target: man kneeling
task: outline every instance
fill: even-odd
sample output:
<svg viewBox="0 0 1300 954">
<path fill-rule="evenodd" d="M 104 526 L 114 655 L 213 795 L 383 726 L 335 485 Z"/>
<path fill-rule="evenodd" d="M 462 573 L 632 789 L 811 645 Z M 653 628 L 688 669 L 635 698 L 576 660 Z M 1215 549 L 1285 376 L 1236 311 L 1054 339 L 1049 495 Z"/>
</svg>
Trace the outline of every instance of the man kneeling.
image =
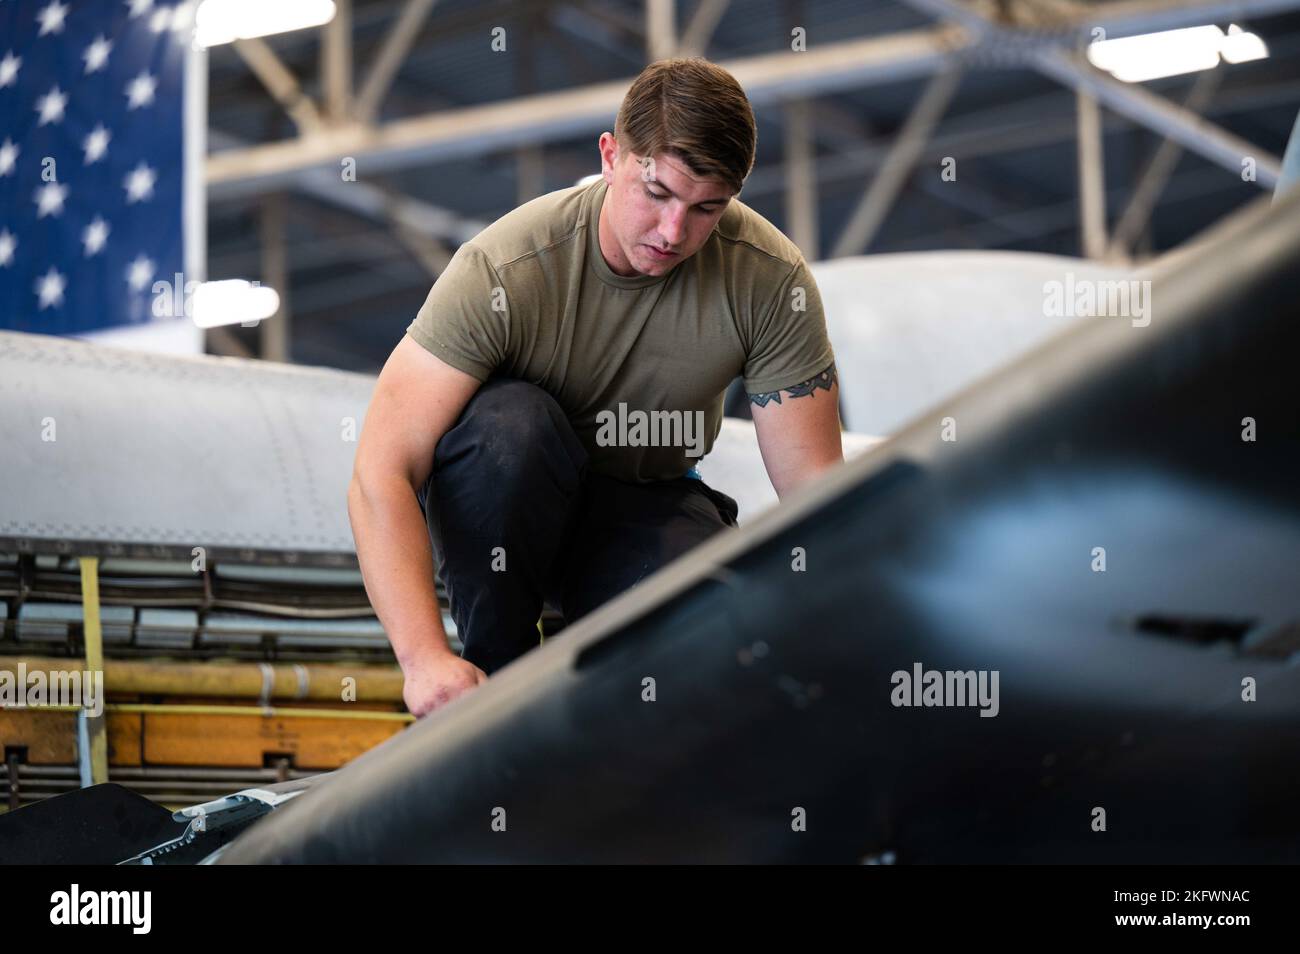
<svg viewBox="0 0 1300 954">
<path fill-rule="evenodd" d="M 620 107 L 614 132 L 600 135 L 601 179 L 545 195 L 508 213 L 460 247 L 388 360 L 378 380 L 358 447 L 348 503 L 364 584 L 406 676 L 405 703 L 418 717 L 459 696 L 538 643 L 537 622 L 545 600 L 571 623 L 737 520 L 736 502 L 701 480 L 695 466 L 718 435 L 727 384 L 742 374 L 766 470 L 779 496 L 842 460 L 835 367 L 817 287 L 797 246 L 736 197 L 753 165 L 757 133 L 749 101 L 729 72 L 693 57 L 652 63 L 634 82 Z M 464 648 L 460 658 L 449 650 L 434 587 L 435 564 Z M 653 430 L 675 436 L 650 440 L 643 423 L 662 420 L 693 424 Z"/>
</svg>

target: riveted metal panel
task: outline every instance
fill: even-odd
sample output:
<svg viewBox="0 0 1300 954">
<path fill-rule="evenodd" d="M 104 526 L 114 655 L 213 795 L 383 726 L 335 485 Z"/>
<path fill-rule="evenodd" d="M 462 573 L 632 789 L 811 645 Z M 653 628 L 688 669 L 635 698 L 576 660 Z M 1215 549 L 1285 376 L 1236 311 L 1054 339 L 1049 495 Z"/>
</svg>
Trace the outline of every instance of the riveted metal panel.
<svg viewBox="0 0 1300 954">
<path fill-rule="evenodd" d="M 22 553 L 77 553 L 140 558 L 188 558 L 196 547 L 204 547 L 209 560 L 330 566 L 355 565 L 354 545 L 346 510 L 346 496 L 356 445 L 374 380 L 371 376 L 232 358 L 146 354 L 39 335 L 0 332 L 0 550 Z"/>
</svg>

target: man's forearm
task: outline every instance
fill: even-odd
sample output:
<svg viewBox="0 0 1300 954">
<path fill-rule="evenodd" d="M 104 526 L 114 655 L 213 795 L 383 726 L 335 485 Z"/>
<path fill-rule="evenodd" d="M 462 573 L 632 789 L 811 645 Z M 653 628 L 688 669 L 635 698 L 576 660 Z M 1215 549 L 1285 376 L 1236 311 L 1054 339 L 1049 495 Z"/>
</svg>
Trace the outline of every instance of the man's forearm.
<svg viewBox="0 0 1300 954">
<path fill-rule="evenodd" d="M 842 455 L 838 457 L 829 457 L 823 460 L 803 463 L 799 468 L 791 470 L 777 478 L 772 480 L 774 490 L 776 490 L 779 500 L 783 500 L 804 484 L 813 482 L 826 472 L 839 464 L 843 463 Z"/>
<path fill-rule="evenodd" d="M 425 522 L 411 486 L 399 477 L 364 482 L 355 477 L 349 489 L 348 508 L 362 574 L 368 596 L 402 666 L 436 654 L 450 652 L 435 589 L 433 558 Z"/>
</svg>

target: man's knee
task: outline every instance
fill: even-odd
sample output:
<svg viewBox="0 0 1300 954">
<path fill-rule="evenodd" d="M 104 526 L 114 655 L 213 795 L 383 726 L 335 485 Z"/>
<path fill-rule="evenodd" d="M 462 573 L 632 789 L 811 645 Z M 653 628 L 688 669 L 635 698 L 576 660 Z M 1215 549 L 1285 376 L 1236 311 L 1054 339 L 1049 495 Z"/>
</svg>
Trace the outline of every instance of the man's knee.
<svg viewBox="0 0 1300 954">
<path fill-rule="evenodd" d="M 439 443 L 435 451 L 435 468 L 470 460 L 492 481 L 495 489 L 504 490 L 548 470 L 572 471 L 575 480 L 585 461 L 585 452 L 558 402 L 542 388 L 520 380 L 497 378 L 484 383 L 467 404 L 460 417 Z"/>
<path fill-rule="evenodd" d="M 563 418 L 563 413 L 555 399 L 539 386 L 521 380 L 494 378 L 484 383 L 470 399 L 457 422 L 457 427 L 465 425 L 488 436 L 500 436 L 520 440 L 524 440 L 549 424 L 553 424 L 556 417 Z"/>
</svg>

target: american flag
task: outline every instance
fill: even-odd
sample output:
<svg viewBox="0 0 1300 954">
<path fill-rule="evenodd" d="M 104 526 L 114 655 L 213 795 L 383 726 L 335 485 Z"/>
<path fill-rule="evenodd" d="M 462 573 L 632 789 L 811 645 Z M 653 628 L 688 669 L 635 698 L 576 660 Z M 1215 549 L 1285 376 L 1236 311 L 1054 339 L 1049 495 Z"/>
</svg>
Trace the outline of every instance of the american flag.
<svg viewBox="0 0 1300 954">
<path fill-rule="evenodd" d="M 133 0 L 0 0 L 0 328 L 63 335 L 153 320 L 155 281 L 173 283 L 183 268 L 183 83 L 193 14 L 191 4 Z"/>
</svg>

